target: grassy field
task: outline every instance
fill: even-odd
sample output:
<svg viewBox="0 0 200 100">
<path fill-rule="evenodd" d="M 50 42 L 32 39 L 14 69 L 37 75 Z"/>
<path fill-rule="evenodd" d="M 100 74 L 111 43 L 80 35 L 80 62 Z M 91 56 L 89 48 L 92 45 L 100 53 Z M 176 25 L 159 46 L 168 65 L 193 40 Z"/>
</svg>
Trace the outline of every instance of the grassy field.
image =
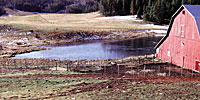
<svg viewBox="0 0 200 100">
<path fill-rule="evenodd" d="M 195 100 L 200 99 L 199 94 L 200 90 L 198 86 L 199 86 L 199 83 L 195 82 L 182 82 L 178 83 L 160 84 L 154 84 L 140 83 L 130 82 L 130 84 L 129 85 L 114 89 L 105 89 L 88 92 L 80 94 L 72 95 L 72 97 L 74 97 L 78 100 Z M 70 100 L 70 98 L 68 97 L 63 97 L 60 99 L 66 99 Z"/>
<path fill-rule="evenodd" d="M 7 73 L 3 75 L 0 75 L 0 99 L 3 100 L 44 100 L 42 99 L 49 100 L 195 100 L 200 99 L 200 93 L 199 95 L 200 89 L 199 87 L 200 83 L 191 81 L 190 82 L 186 81 L 169 83 L 156 83 L 150 82 L 150 83 L 142 81 L 131 80 L 121 79 L 102 79 L 82 77 L 72 78 L 66 76 L 69 75 L 73 75 L 78 73 L 58 72 L 43 71 L 37 72 L 21 72 L 15 73 L 15 76 L 22 76 L 15 79 L 11 73 Z M 51 75 L 51 77 L 47 77 L 47 75 Z"/>
<path fill-rule="evenodd" d="M 20 29 L 29 30 L 29 29 L 47 31 L 60 31 L 79 30 L 102 30 L 104 31 L 128 29 L 144 29 L 146 28 L 141 25 L 144 25 L 144 22 L 138 22 L 133 20 L 127 19 L 118 19 L 114 18 L 108 19 L 98 19 L 99 17 L 103 17 L 97 12 L 93 13 L 81 14 L 40 14 L 24 16 L 3 17 L 0 17 L 0 23 L 10 25 Z"/>
<path fill-rule="evenodd" d="M 47 78 L 43 77 L 37 77 L 36 75 L 40 74 L 41 75 L 51 74 L 52 75 L 66 75 L 75 74 L 77 73 L 59 72 L 52 72 L 48 71 L 46 72 L 21 72 L 15 73 L 15 76 L 20 76 L 31 75 L 31 78 L 1 78 L 0 81 L 0 85 L 1 89 L 0 90 L 0 99 L 10 99 L 8 100 L 14 99 L 14 100 L 18 99 L 22 100 L 23 99 L 27 100 L 28 99 L 32 99 L 36 98 L 47 97 L 53 95 L 57 95 L 63 92 L 66 92 L 78 87 L 74 86 L 77 84 L 86 83 L 84 84 L 94 83 L 98 83 L 103 81 L 105 80 L 100 80 L 88 78 L 61 78 L 51 77 Z M 0 77 L 6 77 L 4 76 L 10 77 L 14 76 L 14 74 L 8 73 L 4 74 L 1 74 Z"/>
</svg>

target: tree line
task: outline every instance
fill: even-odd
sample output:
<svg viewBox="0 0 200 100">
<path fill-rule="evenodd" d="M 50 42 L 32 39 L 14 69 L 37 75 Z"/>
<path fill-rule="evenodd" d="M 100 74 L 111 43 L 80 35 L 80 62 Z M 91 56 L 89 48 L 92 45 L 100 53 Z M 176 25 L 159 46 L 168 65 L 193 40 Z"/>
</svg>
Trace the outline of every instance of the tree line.
<svg viewBox="0 0 200 100">
<path fill-rule="evenodd" d="M 128 15 L 132 14 L 133 15 L 137 15 L 137 18 L 142 19 L 142 18 L 146 21 L 154 22 L 158 24 L 164 24 L 169 23 L 171 16 L 177 11 L 179 7 L 183 4 L 197 5 L 200 4 L 200 0 L 100 0 L 100 11 L 101 11 L 103 15 L 107 16 L 120 15 Z"/>
<path fill-rule="evenodd" d="M 3 10 L 2 7 L 6 7 L 8 8 L 20 10 L 25 11 L 33 12 L 48 13 L 85 13 L 99 10 L 99 0 L 0 0 L 0 12 L 2 15 L 1 11 Z"/>
</svg>

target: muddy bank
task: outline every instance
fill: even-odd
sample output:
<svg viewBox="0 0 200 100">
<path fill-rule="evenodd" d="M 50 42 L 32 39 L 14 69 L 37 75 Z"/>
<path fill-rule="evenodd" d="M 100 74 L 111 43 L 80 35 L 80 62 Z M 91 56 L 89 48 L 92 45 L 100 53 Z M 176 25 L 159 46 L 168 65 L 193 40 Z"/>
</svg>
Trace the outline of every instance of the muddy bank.
<svg viewBox="0 0 200 100">
<path fill-rule="evenodd" d="M 12 57 L 18 54 L 25 53 L 33 51 L 43 50 L 46 48 L 41 48 L 37 46 L 48 45 L 52 45 L 69 44 L 73 43 L 86 41 L 103 40 L 116 40 L 133 39 L 141 37 L 146 37 L 155 35 L 156 34 L 146 33 L 140 33 L 136 31 L 138 30 L 131 30 L 111 31 L 100 31 L 102 30 L 97 31 L 85 30 L 80 30 L 65 32 L 57 32 L 56 30 L 53 32 L 42 32 L 37 30 L 33 30 L 29 29 L 30 30 L 24 30 L 16 29 L 10 26 L 4 25 L 2 26 L 0 26 L 0 43 L 2 47 L 0 49 L 0 57 Z"/>
</svg>

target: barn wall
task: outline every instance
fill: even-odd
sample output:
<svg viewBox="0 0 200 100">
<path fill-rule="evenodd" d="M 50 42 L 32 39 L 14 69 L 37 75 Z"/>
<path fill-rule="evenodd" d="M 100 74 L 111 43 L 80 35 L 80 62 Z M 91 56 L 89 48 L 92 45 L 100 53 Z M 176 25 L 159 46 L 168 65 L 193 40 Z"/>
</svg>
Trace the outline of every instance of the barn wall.
<svg viewBox="0 0 200 100">
<path fill-rule="evenodd" d="M 165 61 L 170 62 L 179 66 L 183 66 L 189 69 L 195 69 L 199 71 L 200 71 L 200 48 L 197 47 L 200 47 L 199 41 L 200 43 L 197 27 L 195 21 L 195 20 L 193 17 L 187 10 L 183 9 L 182 12 L 177 15 L 174 21 L 169 35 L 167 39 L 162 43 L 157 51 L 157 57 Z M 195 65 L 197 65 L 195 61 L 199 61 L 199 68 L 196 68 Z"/>
</svg>

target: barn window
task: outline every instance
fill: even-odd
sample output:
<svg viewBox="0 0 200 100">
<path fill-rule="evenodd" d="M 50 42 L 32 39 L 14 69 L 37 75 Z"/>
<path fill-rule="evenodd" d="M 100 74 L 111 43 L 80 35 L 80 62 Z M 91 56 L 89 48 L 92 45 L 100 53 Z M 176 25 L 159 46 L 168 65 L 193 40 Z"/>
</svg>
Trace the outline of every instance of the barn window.
<svg viewBox="0 0 200 100">
<path fill-rule="evenodd" d="M 185 15 L 185 11 L 182 11 L 182 14 Z"/>
</svg>

